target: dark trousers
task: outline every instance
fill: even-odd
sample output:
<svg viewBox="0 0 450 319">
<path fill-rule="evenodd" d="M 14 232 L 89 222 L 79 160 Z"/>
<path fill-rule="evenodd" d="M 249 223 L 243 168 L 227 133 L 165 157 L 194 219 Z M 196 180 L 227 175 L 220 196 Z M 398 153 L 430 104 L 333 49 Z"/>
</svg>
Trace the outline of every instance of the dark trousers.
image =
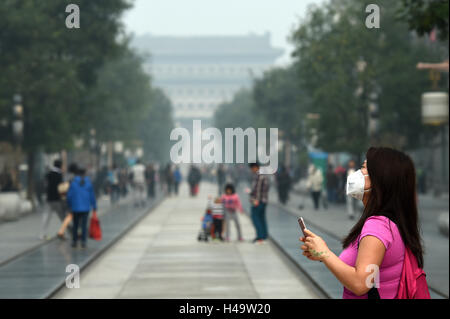
<svg viewBox="0 0 450 319">
<path fill-rule="evenodd" d="M 312 196 L 314 204 L 314 207 L 317 211 L 319 208 L 319 202 L 321 195 L 321 191 L 312 191 Z"/>
<path fill-rule="evenodd" d="M 222 233 L 223 219 L 214 218 L 213 220 L 214 228 L 214 238 L 218 238 L 218 239 L 222 240 Z"/>
<path fill-rule="evenodd" d="M 173 191 L 173 186 L 174 186 L 172 182 L 168 182 L 167 185 L 168 194 L 171 195 Z"/>
<path fill-rule="evenodd" d="M 147 197 L 150 198 L 154 198 L 155 194 L 155 186 L 154 182 L 149 182 L 147 186 Z"/>
<path fill-rule="evenodd" d="M 266 240 L 268 237 L 268 230 L 266 216 L 266 204 L 260 202 L 258 206 L 252 206 L 251 209 L 251 218 L 255 228 L 256 232 L 256 238 Z"/>
<path fill-rule="evenodd" d="M 179 182 L 175 182 L 174 185 L 175 194 L 178 195 L 179 191 Z"/>
<path fill-rule="evenodd" d="M 327 194 L 328 200 L 330 203 L 334 203 L 337 202 L 337 195 L 336 188 L 332 187 L 328 187 L 330 188 L 327 188 Z"/>
<path fill-rule="evenodd" d="M 78 230 L 79 226 L 81 226 L 82 234 L 81 238 L 81 242 L 86 245 L 87 237 L 87 226 L 88 216 L 89 212 L 74 212 L 73 215 L 73 220 L 72 239 L 73 243 L 77 243 L 78 239 Z"/>
</svg>

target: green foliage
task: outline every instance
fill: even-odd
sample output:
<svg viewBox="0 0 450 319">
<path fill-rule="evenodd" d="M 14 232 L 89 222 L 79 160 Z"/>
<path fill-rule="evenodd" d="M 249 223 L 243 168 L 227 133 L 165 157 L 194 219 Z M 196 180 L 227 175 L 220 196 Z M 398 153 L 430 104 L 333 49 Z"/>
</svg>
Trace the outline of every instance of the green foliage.
<svg viewBox="0 0 450 319">
<path fill-rule="evenodd" d="M 214 126 L 223 131 L 226 128 L 240 128 L 244 129 L 251 127 L 255 128 L 262 127 L 264 119 L 255 107 L 252 93 L 248 90 L 241 90 L 236 94 L 231 102 L 220 105 L 214 115 Z"/>
<path fill-rule="evenodd" d="M 253 90 L 253 96 L 255 103 L 256 110 L 262 114 L 269 126 L 278 128 L 281 132 L 284 138 L 297 145 L 301 145 L 301 139 L 304 135 L 303 129 L 304 125 L 303 120 L 305 116 L 308 102 L 307 96 L 299 88 L 298 77 L 295 69 L 291 68 L 284 69 L 278 68 L 265 73 L 263 78 L 256 80 Z"/>
<path fill-rule="evenodd" d="M 399 18 L 407 22 L 410 29 L 416 31 L 421 36 L 428 34 L 436 28 L 439 32 L 438 36 L 443 41 L 448 41 L 449 29 L 449 0 L 401 0 L 401 6 L 398 11 Z"/>
<path fill-rule="evenodd" d="M 367 107 L 371 93 L 378 92 L 378 99 L 380 119 L 380 130 L 379 143 L 403 148 L 416 147 L 419 135 L 423 128 L 421 121 L 420 95 L 428 86 L 426 75 L 415 69 L 417 62 L 436 58 L 432 51 L 410 33 L 406 25 L 396 20 L 395 13 L 395 5 L 390 1 L 381 1 L 377 3 L 381 8 L 381 29 L 369 29 L 365 27 L 365 16 L 364 9 L 367 2 L 360 0 L 339 1 L 339 6 L 329 3 L 319 7 L 312 7 L 307 17 L 291 37 L 296 47 L 294 54 L 296 61 L 295 66 L 299 75 L 299 89 L 305 90 L 311 98 L 310 112 L 320 114 L 320 119 L 317 123 L 318 143 L 325 151 L 348 151 L 357 155 L 367 149 L 370 141 L 367 132 L 368 118 Z M 356 62 L 362 59 L 368 64 L 363 72 L 357 72 Z M 359 96 L 354 93 L 360 85 L 364 92 Z"/>
<path fill-rule="evenodd" d="M 90 91 L 87 100 L 87 104 L 91 107 L 83 109 L 80 113 L 80 120 L 89 126 L 96 129 L 98 139 L 103 142 L 121 140 L 125 142 L 135 140 L 138 136 L 139 130 L 137 124 L 141 122 L 142 118 L 142 114 L 146 114 L 150 108 L 152 91 L 150 78 L 142 68 L 142 62 L 141 58 L 131 51 L 125 51 L 120 57 L 107 62 L 99 71 L 97 85 Z"/>
<path fill-rule="evenodd" d="M 150 107 L 142 118 L 139 128 L 139 136 L 142 141 L 147 160 L 152 161 L 157 161 L 163 163 L 169 160 L 170 143 L 170 133 L 174 126 L 172 116 L 172 106 L 170 101 L 160 89 L 154 89 L 152 92 L 152 98 Z"/>
<path fill-rule="evenodd" d="M 122 29 L 119 18 L 123 11 L 130 6 L 127 0 L 101 0 L 97 1 L 81 0 L 77 2 L 81 9 L 81 29 L 67 29 L 65 25 L 65 8 L 71 1 L 50 0 L 42 1 L 24 0 L 20 1 L 5 0 L 0 2 L 0 68 L 1 72 L 0 87 L 0 114 L 11 107 L 11 97 L 18 92 L 23 96 L 26 117 L 24 149 L 32 152 L 42 148 L 49 151 L 56 151 L 71 144 L 73 131 L 80 131 L 86 128 L 85 123 L 78 120 L 80 111 L 88 106 L 85 99 L 87 92 L 95 83 L 97 70 L 101 67 L 105 60 L 120 53 L 122 47 L 116 40 Z"/>
</svg>

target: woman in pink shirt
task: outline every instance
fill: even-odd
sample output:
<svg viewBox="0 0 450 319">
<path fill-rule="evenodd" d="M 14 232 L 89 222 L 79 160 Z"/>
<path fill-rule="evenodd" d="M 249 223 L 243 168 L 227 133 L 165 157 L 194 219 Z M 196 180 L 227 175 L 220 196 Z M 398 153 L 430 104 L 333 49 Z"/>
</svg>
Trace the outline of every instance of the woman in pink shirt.
<svg viewBox="0 0 450 319">
<path fill-rule="evenodd" d="M 238 240 L 243 242 L 242 232 L 241 234 L 241 229 L 237 212 L 243 213 L 244 211 L 242 207 L 239 195 L 235 193 L 235 187 L 231 184 L 227 184 L 225 187 L 225 192 L 222 196 L 221 199 L 223 203 L 225 209 L 226 241 L 230 241 L 230 225 L 232 219 L 235 224 L 237 232 Z"/>
<path fill-rule="evenodd" d="M 423 250 L 418 221 L 418 214 L 416 198 L 416 182 L 414 165 L 410 157 L 399 151 L 384 147 L 372 148 L 368 150 L 365 161 L 361 169 L 349 176 L 347 180 L 347 194 L 353 197 L 363 201 L 365 207 L 362 216 L 343 241 L 343 250 L 339 257 L 330 251 L 323 239 L 308 230 L 306 238 L 301 237 L 303 254 L 311 260 L 323 262 L 344 287 L 343 299 L 365 299 L 377 293 L 381 299 L 392 299 L 396 297 L 400 280 L 405 252 L 405 246 L 409 248 L 416 258 L 419 267 L 423 269 Z"/>
</svg>

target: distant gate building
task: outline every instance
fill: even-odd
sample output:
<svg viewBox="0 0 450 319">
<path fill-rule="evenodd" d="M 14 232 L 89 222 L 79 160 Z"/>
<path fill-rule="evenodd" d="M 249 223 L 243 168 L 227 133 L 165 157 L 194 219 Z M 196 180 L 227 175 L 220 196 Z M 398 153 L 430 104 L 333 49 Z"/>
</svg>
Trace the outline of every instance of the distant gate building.
<svg viewBox="0 0 450 319">
<path fill-rule="evenodd" d="M 145 66 L 147 72 L 151 74 L 155 86 L 160 87 L 170 99 L 174 108 L 174 118 L 178 126 L 190 127 L 193 119 L 199 119 L 210 124 L 214 113 L 218 106 L 222 103 L 231 101 L 235 93 L 242 88 L 250 88 L 254 78 L 260 77 L 265 71 L 273 66 L 276 59 L 282 55 L 283 51 L 271 46 L 269 32 L 264 35 L 232 36 L 221 36 L 177 37 L 147 35 L 135 38 L 133 46 L 148 56 Z"/>
</svg>

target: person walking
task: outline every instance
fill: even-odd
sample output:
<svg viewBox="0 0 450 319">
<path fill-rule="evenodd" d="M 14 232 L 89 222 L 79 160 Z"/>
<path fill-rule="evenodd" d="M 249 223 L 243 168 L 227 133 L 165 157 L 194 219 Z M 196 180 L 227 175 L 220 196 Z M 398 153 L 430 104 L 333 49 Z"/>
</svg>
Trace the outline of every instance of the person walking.
<svg viewBox="0 0 450 319">
<path fill-rule="evenodd" d="M 155 196 L 155 191 L 156 173 L 153 165 L 152 164 L 148 164 L 145 172 L 145 176 L 147 185 L 147 198 L 154 198 Z"/>
<path fill-rule="evenodd" d="M 136 163 L 136 164 L 131 167 L 131 177 L 134 190 L 134 199 L 135 201 L 134 205 L 137 206 L 145 206 L 145 183 L 146 185 L 145 173 L 146 169 L 139 159 L 138 159 Z"/>
<path fill-rule="evenodd" d="M 418 298 L 429 299 L 430 297 L 423 270 L 424 264 L 422 240 L 420 230 L 417 202 L 416 179 L 414 165 L 410 157 L 402 152 L 390 148 L 372 147 L 366 152 L 366 160 L 360 169 L 350 174 L 347 179 L 347 195 L 365 204 L 363 214 L 343 241 L 343 250 L 339 256 L 335 255 L 320 236 L 308 230 L 305 231 L 306 237 L 301 237 L 303 255 L 314 261 L 321 261 L 328 269 L 343 285 L 343 299 L 371 299 Z M 404 278 L 403 269 L 415 269 L 414 278 Z M 417 277 L 420 272 L 421 278 Z"/>
<path fill-rule="evenodd" d="M 172 170 L 172 165 L 169 163 L 168 162 L 164 171 L 165 176 L 165 180 L 167 184 L 167 193 L 170 197 L 171 196 L 173 191 L 174 185 L 174 174 Z"/>
<path fill-rule="evenodd" d="M 223 188 L 225 181 L 225 170 L 223 164 L 219 164 L 217 170 L 217 177 L 218 191 L 219 197 L 222 193 Z"/>
<path fill-rule="evenodd" d="M 292 183 L 291 177 L 287 169 L 284 165 L 281 165 L 279 170 L 276 176 L 277 187 L 279 200 L 284 206 L 286 204 L 289 198 L 289 193 L 291 186 L 291 181 Z"/>
<path fill-rule="evenodd" d="M 338 178 L 334 171 L 333 165 L 329 163 L 326 175 L 326 179 L 327 191 L 328 202 L 332 203 L 336 203 L 337 201 Z"/>
<path fill-rule="evenodd" d="M 120 195 L 121 197 L 125 197 L 129 194 L 128 193 L 129 176 L 127 168 L 122 168 L 118 170 L 120 171 L 119 172 L 118 176 L 119 182 Z"/>
<path fill-rule="evenodd" d="M 182 180 L 182 175 L 180 170 L 178 166 L 176 166 L 173 174 L 174 186 L 175 195 L 178 195 L 179 193 L 179 186 Z"/>
<path fill-rule="evenodd" d="M 313 201 L 315 210 L 319 210 L 319 204 L 321 196 L 322 191 L 323 177 L 321 170 L 319 169 L 314 165 L 310 165 L 308 172 L 309 173 L 307 182 L 307 186 L 311 193 L 311 194 Z"/>
<path fill-rule="evenodd" d="M 268 176 L 260 174 L 260 164 L 257 162 L 249 165 L 251 170 L 253 174 L 253 178 L 252 185 L 250 192 L 251 212 L 251 218 L 255 228 L 256 232 L 256 237 L 253 241 L 253 243 L 263 243 L 267 240 L 268 236 L 268 229 L 266 217 L 266 208 L 268 201 L 269 183 Z"/>
<path fill-rule="evenodd" d="M 57 235 L 58 239 L 62 240 L 66 240 L 64 235 L 67 228 L 69 231 L 69 233 L 72 233 L 72 228 L 70 225 L 73 219 L 73 215 L 67 202 L 67 194 L 71 183 L 77 174 L 78 172 L 78 167 L 75 163 L 71 163 L 68 168 L 68 173 L 64 182 L 58 186 L 58 190 L 60 194 L 61 198 L 61 202 L 63 207 L 63 209 L 66 213 L 65 217 L 58 231 Z M 95 193 L 95 187 L 94 190 Z"/>
<path fill-rule="evenodd" d="M 107 177 L 109 188 L 110 197 L 110 201 L 112 205 L 116 204 L 119 201 L 120 197 L 119 175 L 119 171 L 116 165 L 114 164 L 111 170 L 108 171 Z"/>
<path fill-rule="evenodd" d="M 97 205 L 95 195 L 92 184 L 89 177 L 85 176 L 86 172 L 84 168 L 78 168 L 77 176 L 72 180 L 67 196 L 67 202 L 72 213 L 73 217 L 72 242 L 72 247 L 76 249 L 78 241 L 78 230 L 81 226 L 81 247 L 86 249 L 87 237 L 87 230 L 88 216 L 91 209 L 95 212 L 97 209 Z"/>
<path fill-rule="evenodd" d="M 346 201 L 346 193 L 345 195 L 346 190 L 346 186 L 347 174 L 346 170 L 342 165 L 338 165 L 334 171 L 335 174 L 337 179 L 337 184 L 336 199 L 338 203 L 345 203 Z"/>
<path fill-rule="evenodd" d="M 352 221 L 355 217 L 355 210 L 357 205 L 357 201 L 355 198 L 351 197 L 347 197 L 346 200 L 347 210 L 347 214 L 348 216 Z M 354 160 L 350 160 L 348 163 L 348 167 L 346 176 L 348 177 L 355 173 L 356 169 L 355 170 L 356 165 Z"/>
<path fill-rule="evenodd" d="M 49 239 L 48 233 L 48 229 L 53 213 L 56 213 L 62 223 L 65 218 L 65 213 L 63 203 L 62 203 L 60 194 L 58 190 L 58 186 L 63 183 L 62 162 L 61 160 L 55 160 L 50 170 L 46 175 L 47 193 L 47 199 L 48 209 L 44 210 L 42 217 L 42 221 L 40 234 L 39 239 L 44 240 Z"/>
<path fill-rule="evenodd" d="M 198 192 L 199 184 L 201 180 L 201 174 L 199 169 L 193 165 L 191 165 L 190 170 L 188 174 L 188 184 L 189 182 L 191 196 L 196 196 Z"/>
</svg>

